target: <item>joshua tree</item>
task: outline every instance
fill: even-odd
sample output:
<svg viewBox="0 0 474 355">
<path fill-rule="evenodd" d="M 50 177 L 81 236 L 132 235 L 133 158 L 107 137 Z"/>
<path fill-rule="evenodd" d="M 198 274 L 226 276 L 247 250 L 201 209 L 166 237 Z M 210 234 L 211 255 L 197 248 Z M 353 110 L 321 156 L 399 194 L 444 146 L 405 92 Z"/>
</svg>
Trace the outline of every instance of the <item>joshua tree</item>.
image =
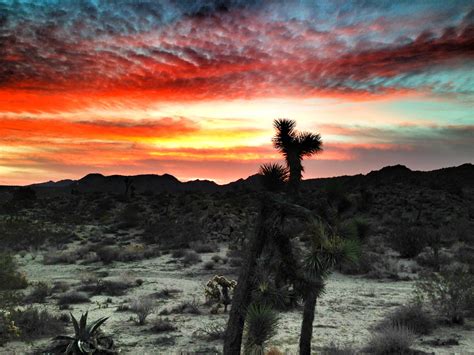
<svg viewBox="0 0 474 355">
<path fill-rule="evenodd" d="M 305 133 L 298 133 L 295 129 L 295 121 L 280 119 L 273 122 L 277 132 L 273 140 L 274 146 L 282 153 L 286 160 L 287 168 L 277 164 L 271 164 L 263 165 L 260 170 L 264 187 L 268 190 L 261 195 L 261 208 L 254 237 L 248 246 L 246 260 L 240 272 L 231 307 L 224 345 L 224 354 L 229 355 L 240 354 L 245 317 L 245 311 L 251 303 L 252 283 L 255 278 L 257 262 L 267 242 L 271 241 L 280 252 L 281 260 L 286 274 L 285 278 L 296 285 L 303 285 L 308 283 L 304 274 L 292 251 L 290 237 L 285 231 L 284 225 L 287 217 L 295 217 L 307 221 L 313 221 L 312 213 L 303 207 L 286 202 L 284 197 L 275 193 L 281 190 L 288 181 L 292 192 L 297 192 L 301 180 L 303 168 L 302 163 L 303 157 L 312 155 L 322 150 L 322 144 L 319 134 Z M 312 318 L 310 324 L 312 328 Z"/>
<path fill-rule="evenodd" d="M 345 259 L 351 261 L 355 261 L 359 253 L 359 245 L 357 241 L 348 240 L 344 240 L 335 234 L 326 227 L 323 222 L 317 221 L 312 227 L 309 234 L 310 240 L 309 251 L 304 259 L 305 281 L 302 285 L 302 292 L 304 299 L 304 304 L 303 317 L 300 336 L 300 355 L 307 355 L 311 354 L 311 344 L 313 325 L 317 298 L 325 292 L 325 280 L 329 275 L 332 268 L 338 263 Z"/>
<path fill-rule="evenodd" d="M 302 173 L 304 170 L 302 163 L 303 158 L 311 156 L 322 151 L 322 141 L 320 135 L 316 133 L 304 132 L 299 132 L 295 130 L 296 123 L 294 120 L 284 119 L 278 119 L 274 121 L 274 126 L 276 130 L 276 134 L 273 138 L 274 147 L 284 156 L 289 173 L 289 184 L 293 192 L 297 191 L 302 177 Z"/>
</svg>

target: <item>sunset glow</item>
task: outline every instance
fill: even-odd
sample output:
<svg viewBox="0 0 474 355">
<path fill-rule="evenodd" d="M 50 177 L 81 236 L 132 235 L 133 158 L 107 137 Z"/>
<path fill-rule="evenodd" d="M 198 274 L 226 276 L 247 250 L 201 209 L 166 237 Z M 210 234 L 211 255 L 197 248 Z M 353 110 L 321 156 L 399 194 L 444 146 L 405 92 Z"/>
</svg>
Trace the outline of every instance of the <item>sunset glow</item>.
<svg viewBox="0 0 474 355">
<path fill-rule="evenodd" d="M 81 177 L 92 172 L 111 174 L 170 173 L 184 181 L 199 178 L 223 183 L 256 173 L 260 164 L 281 159 L 271 145 L 273 119 L 283 117 L 296 119 L 299 129 L 320 132 L 324 143 L 324 152 L 306 161 L 305 178 L 363 173 L 388 165 L 404 164 L 413 169 L 434 169 L 474 161 L 474 6 L 472 1 L 416 1 L 399 3 L 394 1 L 339 2 L 335 1 L 248 1 L 178 1 L 20 1 L 0 0 L 0 184 L 21 184 Z"/>
</svg>

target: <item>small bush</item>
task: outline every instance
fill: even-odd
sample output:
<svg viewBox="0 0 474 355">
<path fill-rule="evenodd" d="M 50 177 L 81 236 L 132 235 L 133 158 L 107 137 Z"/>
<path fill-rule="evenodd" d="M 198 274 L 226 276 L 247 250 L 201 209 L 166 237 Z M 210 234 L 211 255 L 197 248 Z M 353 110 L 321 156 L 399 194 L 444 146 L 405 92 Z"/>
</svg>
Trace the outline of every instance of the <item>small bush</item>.
<svg viewBox="0 0 474 355">
<path fill-rule="evenodd" d="M 17 270 L 18 268 L 17 264 L 14 258 L 11 254 L 5 253 L 0 253 L 0 291 L 5 290 L 10 290 L 23 289 L 27 287 L 28 283 L 26 277 Z"/>
<path fill-rule="evenodd" d="M 444 271 L 437 273 L 428 273 L 422 274 L 415 286 L 415 293 L 420 301 L 424 301 L 426 299 L 437 313 L 452 323 L 463 324 L 465 316 L 474 312 L 474 276 L 461 268 L 452 268 L 454 269 Z"/>
<path fill-rule="evenodd" d="M 214 243 L 208 243 L 200 242 L 196 242 L 191 245 L 194 251 L 198 253 L 208 253 L 217 252 L 219 251 L 219 247 Z"/>
<path fill-rule="evenodd" d="M 68 252 L 57 252 L 49 251 L 48 253 L 43 255 L 43 262 L 45 265 L 64 264 L 72 264 L 76 263 L 78 257 L 79 256 L 74 253 Z"/>
<path fill-rule="evenodd" d="M 201 309 L 200 311 L 199 306 L 196 300 L 191 300 L 193 301 L 184 301 L 169 310 L 164 310 L 160 312 L 160 315 L 177 314 L 201 314 Z"/>
<path fill-rule="evenodd" d="M 186 255 L 186 251 L 182 249 L 175 249 L 174 251 L 173 249 L 171 256 L 174 258 L 181 258 L 185 256 Z"/>
<path fill-rule="evenodd" d="M 177 293 L 181 293 L 182 291 L 178 289 L 166 288 L 163 289 L 153 294 L 153 297 L 159 299 L 163 299 L 174 298 Z"/>
<path fill-rule="evenodd" d="M 193 265 L 198 263 L 202 261 L 202 259 L 198 253 L 194 251 L 188 251 L 182 259 L 183 263 L 186 265 Z"/>
<path fill-rule="evenodd" d="M 43 303 L 47 300 L 45 299 L 52 294 L 52 292 L 51 288 L 47 283 L 43 282 L 38 282 L 34 287 L 30 294 L 26 296 L 25 301 L 29 303 Z"/>
<path fill-rule="evenodd" d="M 215 267 L 215 262 L 213 261 L 209 261 L 203 264 L 204 268 L 204 269 L 209 270 L 213 270 Z"/>
<path fill-rule="evenodd" d="M 394 326 L 399 325 L 407 327 L 417 334 L 424 335 L 430 334 L 434 329 L 436 325 L 435 321 L 431 315 L 423 307 L 421 303 L 414 303 L 406 305 L 400 307 L 388 315 L 385 319 L 381 321 L 377 327 L 379 329 L 383 329 L 389 326 Z"/>
<path fill-rule="evenodd" d="M 62 293 L 66 292 L 70 289 L 70 285 L 67 282 L 63 281 L 57 281 L 55 282 L 54 283 L 52 289 L 51 288 L 52 293 Z"/>
<path fill-rule="evenodd" d="M 67 293 L 60 296 L 58 300 L 58 305 L 64 305 L 75 304 L 91 302 L 87 294 L 83 292 L 72 291 Z"/>
<path fill-rule="evenodd" d="M 400 256 L 404 258 L 411 258 L 415 257 L 427 246 L 429 239 L 429 232 L 425 228 L 414 226 L 401 226 L 392 233 L 391 241 L 393 248 L 400 253 Z"/>
<path fill-rule="evenodd" d="M 400 325 L 390 325 L 381 329 L 372 335 L 365 350 L 370 353 L 381 354 L 402 354 L 409 353 L 412 345 L 415 339 L 414 333 L 407 327 Z"/>
<path fill-rule="evenodd" d="M 120 252 L 118 248 L 110 246 L 106 246 L 98 249 L 96 252 L 98 259 L 107 265 L 111 263 L 120 259 Z"/>
<path fill-rule="evenodd" d="M 195 335 L 203 339 L 210 341 L 222 340 L 225 336 L 226 327 L 225 325 L 215 324 L 211 324 L 199 329 L 195 332 Z"/>
<path fill-rule="evenodd" d="M 157 333 L 168 332 L 177 330 L 177 327 L 168 319 L 159 318 L 155 321 L 154 321 L 152 326 L 150 329 L 152 332 Z"/>
<path fill-rule="evenodd" d="M 35 308 L 28 308 L 24 310 L 14 310 L 10 312 L 10 318 L 19 329 L 20 331 L 20 338 L 23 340 L 30 340 L 45 337 L 49 337 L 65 330 L 65 323 L 60 316 L 56 316 L 51 314 L 45 310 L 40 311 Z"/>
<path fill-rule="evenodd" d="M 141 298 L 136 299 L 131 303 L 130 308 L 130 310 L 136 314 L 138 318 L 137 320 L 137 324 L 142 325 L 144 325 L 147 317 L 153 312 L 154 308 L 154 303 L 152 299 L 148 297 L 143 297 Z"/>
<path fill-rule="evenodd" d="M 358 352 L 349 345 L 342 345 L 336 344 L 332 341 L 329 346 L 325 347 L 321 352 L 322 355 L 354 355 Z"/>
<path fill-rule="evenodd" d="M 87 283 L 79 287 L 78 290 L 79 291 L 87 292 L 93 295 L 97 295 L 118 296 L 124 295 L 128 289 L 132 287 L 132 284 L 123 281 L 113 280 L 104 280 L 100 279 L 93 283 Z"/>
</svg>

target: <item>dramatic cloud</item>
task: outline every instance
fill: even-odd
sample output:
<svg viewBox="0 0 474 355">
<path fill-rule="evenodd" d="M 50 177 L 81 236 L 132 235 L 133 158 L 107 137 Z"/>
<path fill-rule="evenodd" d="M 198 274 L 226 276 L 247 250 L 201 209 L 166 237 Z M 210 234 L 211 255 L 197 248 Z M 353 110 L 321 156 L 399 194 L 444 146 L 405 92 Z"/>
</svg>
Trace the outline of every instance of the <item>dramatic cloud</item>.
<svg viewBox="0 0 474 355">
<path fill-rule="evenodd" d="M 474 7 L 472 1 L 331 1 L 213 1 L 209 0 L 187 1 L 110 1 L 72 0 L 56 1 L 0 0 L 0 183 L 23 183 L 59 177 L 75 177 L 93 170 L 108 173 L 170 172 L 184 179 L 199 177 L 225 181 L 254 173 L 261 162 L 279 159 L 270 143 L 272 118 L 283 117 L 295 118 L 301 128 L 321 131 L 326 150 L 314 161 L 308 162 L 307 176 L 324 176 L 365 171 L 391 163 L 406 162 L 414 168 L 432 168 L 472 160 L 474 83 Z"/>
</svg>

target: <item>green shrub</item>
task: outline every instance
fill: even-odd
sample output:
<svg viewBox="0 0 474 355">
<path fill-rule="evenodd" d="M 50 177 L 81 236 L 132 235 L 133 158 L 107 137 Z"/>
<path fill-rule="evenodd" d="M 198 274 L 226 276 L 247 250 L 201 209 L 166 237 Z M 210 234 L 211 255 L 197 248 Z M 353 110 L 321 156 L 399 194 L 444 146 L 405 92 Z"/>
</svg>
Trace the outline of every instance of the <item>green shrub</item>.
<svg viewBox="0 0 474 355">
<path fill-rule="evenodd" d="M 438 273 L 430 272 L 421 275 L 415 286 L 415 293 L 420 301 L 427 300 L 437 313 L 452 323 L 462 324 L 466 315 L 474 313 L 474 275 L 461 268 L 454 268 L 450 270 L 444 270 Z"/>
<path fill-rule="evenodd" d="M 261 304 L 254 303 L 249 306 L 247 311 L 245 323 L 245 336 L 246 338 L 244 350 L 244 354 L 252 354 L 255 352 L 263 352 L 266 344 L 276 333 L 278 322 L 278 318 L 276 313 L 270 306 Z"/>
<path fill-rule="evenodd" d="M 379 330 L 390 326 L 394 326 L 398 325 L 407 327 L 417 334 L 424 335 L 430 334 L 436 326 L 436 323 L 431 314 L 426 311 L 421 303 L 417 302 L 406 305 L 404 305 L 398 308 L 393 312 L 387 315 L 387 317 L 382 320 L 377 327 Z"/>
<path fill-rule="evenodd" d="M 0 291 L 5 290 L 25 289 L 28 285 L 25 275 L 17 271 L 18 267 L 16 262 L 14 258 L 11 254 L 5 253 L 0 253 Z"/>
<path fill-rule="evenodd" d="M 389 325 L 379 330 L 372 335 L 366 348 L 366 352 L 377 354 L 403 354 L 410 353 L 410 349 L 415 339 L 414 333 L 407 327 L 400 325 Z"/>
</svg>

